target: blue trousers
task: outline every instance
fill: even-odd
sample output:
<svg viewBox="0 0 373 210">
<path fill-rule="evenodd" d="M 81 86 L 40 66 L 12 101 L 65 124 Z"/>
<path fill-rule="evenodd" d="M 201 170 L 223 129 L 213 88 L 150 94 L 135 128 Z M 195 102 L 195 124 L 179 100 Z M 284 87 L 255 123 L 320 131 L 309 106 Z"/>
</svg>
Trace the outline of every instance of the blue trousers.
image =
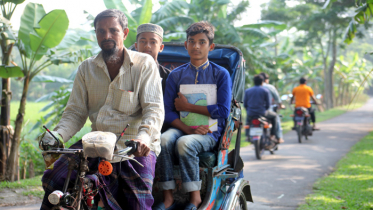
<svg viewBox="0 0 373 210">
<path fill-rule="evenodd" d="M 160 174 L 160 178 L 158 185 L 160 190 L 168 190 L 175 189 L 176 186 L 173 173 L 173 167 L 175 159 L 178 159 L 179 163 L 183 190 L 187 192 L 197 191 L 201 189 L 201 181 L 199 177 L 199 159 L 197 155 L 202 152 L 212 151 L 216 144 L 216 142 L 211 135 L 200 135 L 198 134 L 186 135 L 181 131 L 175 128 L 170 128 L 161 135 L 161 152 L 157 159 Z"/>
</svg>

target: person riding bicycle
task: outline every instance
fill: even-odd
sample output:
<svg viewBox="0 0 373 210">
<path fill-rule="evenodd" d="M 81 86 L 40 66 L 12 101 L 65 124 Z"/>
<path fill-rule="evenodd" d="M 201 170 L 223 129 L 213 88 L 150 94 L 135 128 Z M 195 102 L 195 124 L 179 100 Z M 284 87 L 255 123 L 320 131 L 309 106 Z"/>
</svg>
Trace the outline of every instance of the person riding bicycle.
<svg viewBox="0 0 373 210">
<path fill-rule="evenodd" d="M 267 89 L 270 93 L 270 101 L 272 104 L 276 104 L 278 107 L 278 109 L 282 108 L 282 103 L 281 99 L 277 90 L 274 85 L 269 84 L 269 75 L 263 72 L 259 74 L 264 78 L 263 87 Z M 277 121 L 277 136 L 279 136 L 279 143 L 284 143 L 283 134 L 281 124 L 281 120 L 279 115 L 278 114 L 276 119 Z M 271 111 L 274 111 L 271 106 Z"/>
<path fill-rule="evenodd" d="M 141 163 L 144 167 L 139 166 L 131 160 L 121 162 L 121 158 L 114 158 L 111 162 L 113 166 L 112 174 L 103 178 L 104 183 L 107 187 L 99 190 L 100 198 L 98 209 L 106 208 L 115 210 L 124 209 L 133 209 L 150 210 L 153 203 L 152 188 L 155 171 L 156 158 L 160 151 L 160 132 L 164 118 L 164 110 L 161 80 L 156 63 L 152 57 L 143 53 L 127 50 L 123 44 L 129 32 L 127 18 L 121 10 L 111 9 L 99 13 L 94 20 L 95 33 L 101 52 L 97 55 L 87 59 L 79 66 L 70 97 L 61 119 L 52 133 L 62 142 L 66 142 L 74 136 L 84 125 L 88 117 L 92 123 L 92 131 L 98 131 L 111 132 L 119 136 L 126 125 L 130 125 L 116 146 L 118 150 L 125 148 L 125 140 L 132 139 L 139 142 L 138 149 L 134 154 L 137 161 Z M 79 158 L 74 155 L 62 155 L 54 164 L 53 169 L 49 168 L 44 173 L 42 180 L 45 193 L 41 209 L 50 209 L 54 206 L 48 201 L 49 194 L 56 190 L 62 190 L 68 171 L 68 159 L 73 158 L 78 162 Z M 44 145 L 53 142 L 52 134 L 44 133 L 39 138 L 40 143 Z M 98 158 L 88 158 L 90 171 L 97 171 Z M 72 149 L 82 149 L 82 141 L 80 140 L 69 148 Z M 76 177 L 76 169 L 71 176 L 73 181 Z"/>
<path fill-rule="evenodd" d="M 279 137 L 277 131 L 277 114 L 269 109 L 271 104 L 270 99 L 270 94 L 267 89 L 263 87 L 263 82 L 264 78 L 260 75 L 255 75 L 253 79 L 255 86 L 245 90 L 244 101 L 244 106 L 247 111 L 247 119 L 256 116 L 263 116 L 269 120 L 272 125 L 271 132 L 271 139 L 277 141 L 278 141 Z M 245 134 L 248 135 L 250 134 Z"/>
<path fill-rule="evenodd" d="M 202 201 L 200 193 L 201 185 L 200 174 L 198 163 L 199 161 L 198 154 L 204 152 L 211 151 L 215 148 L 220 137 L 224 131 L 226 120 L 230 112 L 231 86 L 231 81 L 229 73 L 226 69 L 208 60 L 208 55 L 210 51 L 214 50 L 215 44 L 213 43 L 214 35 L 214 27 L 208 22 L 203 21 L 190 25 L 186 31 L 187 39 L 184 44 L 190 57 L 190 62 L 180 66 L 172 71 L 167 79 L 166 90 L 164 97 L 165 111 L 166 115 L 165 122 L 173 126 L 161 135 L 161 152 L 157 160 L 159 168 L 159 176 L 158 187 L 163 193 L 163 201 L 153 207 L 153 210 L 168 210 L 175 209 L 196 210 Z M 207 84 L 216 85 L 217 91 L 217 103 L 212 105 L 202 106 L 189 103 L 187 99 L 180 91 L 180 87 L 187 84 L 200 85 Z M 197 126 L 194 128 L 187 125 L 180 119 L 179 112 L 183 111 L 191 113 L 196 113 L 216 119 L 218 124 L 217 131 L 212 132 L 208 126 Z M 179 163 L 183 190 L 189 193 L 189 202 L 185 207 L 179 208 L 173 197 L 173 190 L 176 186 L 173 171 L 173 164 L 177 159 Z"/>
<path fill-rule="evenodd" d="M 294 88 L 292 92 L 293 95 L 290 101 L 290 104 L 292 104 L 295 98 L 295 108 L 302 107 L 307 108 L 309 113 L 311 117 L 311 120 L 313 124 L 313 128 L 314 130 L 318 130 L 315 123 L 316 122 L 315 111 L 315 110 L 311 108 L 311 104 L 310 99 L 311 99 L 311 97 L 315 104 L 318 104 L 312 88 L 306 85 L 307 83 L 307 79 L 303 77 L 301 77 L 299 81 L 300 85 Z M 293 130 L 295 127 L 295 123 L 294 121 L 294 125 Z"/>
</svg>

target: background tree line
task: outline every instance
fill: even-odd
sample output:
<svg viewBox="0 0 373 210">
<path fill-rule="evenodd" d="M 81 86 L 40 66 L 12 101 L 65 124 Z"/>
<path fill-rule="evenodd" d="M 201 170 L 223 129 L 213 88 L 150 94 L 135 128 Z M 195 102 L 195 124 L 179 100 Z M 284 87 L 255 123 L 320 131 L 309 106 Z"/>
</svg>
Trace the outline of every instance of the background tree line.
<svg viewBox="0 0 373 210">
<path fill-rule="evenodd" d="M 326 108 L 347 104 L 352 100 L 354 93 L 368 87 L 371 80 L 368 76 L 371 72 L 373 59 L 367 52 L 371 51 L 372 41 L 369 18 L 372 14 L 371 1 L 351 1 L 347 0 L 335 1 L 302 0 L 296 1 L 272 0 L 262 5 L 261 22 L 235 26 L 239 22 L 243 22 L 251 16 L 246 12 L 250 4 L 249 0 L 236 1 L 226 0 L 162 0 L 159 9 L 153 9 L 153 0 L 129 0 L 136 8 L 129 12 L 121 0 L 103 0 L 107 8 L 114 8 L 123 11 L 128 18 L 129 35 L 124 44 L 127 48 L 135 42 L 137 25 L 150 22 L 163 26 L 165 32 L 164 41 L 185 41 L 185 29 L 192 23 L 203 20 L 211 22 L 216 28 L 215 43 L 234 45 L 241 50 L 246 61 L 246 76 L 247 86 L 250 86 L 252 76 L 263 71 L 269 74 L 272 82 L 282 94 L 289 94 L 301 76 L 309 77 L 309 83 L 316 92 L 324 95 L 323 102 Z M 53 127 L 61 117 L 71 91 L 71 87 L 79 62 L 99 52 L 92 24 L 94 17 L 86 12 L 88 22 L 92 28 L 89 32 L 78 29 L 55 29 L 55 34 L 60 34 L 61 39 L 51 44 L 38 41 L 37 37 L 52 36 L 48 34 L 39 34 L 43 27 L 53 27 L 48 18 L 53 18 L 50 13 L 46 14 L 40 4 L 29 3 L 23 13 L 20 29 L 12 29 L 9 25 L 12 11 L 25 0 L 0 0 L 2 8 L 0 27 L 2 50 L 2 58 L 8 56 L 8 60 L 2 59 L 1 73 L 3 88 L 3 99 L 9 99 L 12 92 L 12 101 L 20 101 L 19 115 L 14 123 L 16 129 L 14 133 L 9 129 L 2 129 L 1 142 L 1 175 L 8 180 L 15 180 L 25 176 L 28 166 L 36 171 L 28 174 L 40 174 L 44 168 L 34 137 L 40 132 L 39 126 L 46 123 L 48 127 Z M 40 122 L 23 130 L 25 123 L 23 119 L 25 112 L 26 100 L 48 101 L 50 103 L 42 110 L 51 110 Z M 2 74 L 11 68 L 18 69 L 19 74 L 13 75 Z M 10 89 L 4 89 L 9 84 L 5 80 L 12 80 Z M 2 110 L 1 117 L 5 116 L 9 110 Z M 4 128 L 10 126 L 5 121 L 1 124 Z M 7 101 L 2 100 L 2 107 L 6 107 Z M 68 25 L 67 16 L 62 23 Z M 19 174 L 19 168 L 23 169 L 23 175 Z M 9 53 L 9 47 L 16 49 Z M 39 43 L 39 49 L 33 43 Z M 42 21 L 50 23 L 41 25 Z M 9 134 L 8 141 L 5 134 Z M 79 134 L 74 138 L 79 139 Z"/>
</svg>

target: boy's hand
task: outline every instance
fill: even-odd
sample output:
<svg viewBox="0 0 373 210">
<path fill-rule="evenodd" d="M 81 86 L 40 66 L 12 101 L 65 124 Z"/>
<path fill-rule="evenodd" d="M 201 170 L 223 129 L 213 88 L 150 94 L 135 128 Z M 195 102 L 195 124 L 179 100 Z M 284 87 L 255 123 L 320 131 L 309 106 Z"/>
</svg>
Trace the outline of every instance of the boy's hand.
<svg viewBox="0 0 373 210">
<path fill-rule="evenodd" d="M 208 127 L 207 125 L 203 125 L 199 126 L 199 127 L 195 129 L 191 129 L 194 131 L 192 131 L 194 135 L 195 134 L 206 135 L 208 133 L 212 133 L 212 132 Z"/>
<path fill-rule="evenodd" d="M 176 98 L 175 97 L 174 104 L 177 111 L 188 111 L 188 106 L 189 104 L 186 97 L 181 93 L 179 91 L 178 96 L 180 97 Z"/>
</svg>

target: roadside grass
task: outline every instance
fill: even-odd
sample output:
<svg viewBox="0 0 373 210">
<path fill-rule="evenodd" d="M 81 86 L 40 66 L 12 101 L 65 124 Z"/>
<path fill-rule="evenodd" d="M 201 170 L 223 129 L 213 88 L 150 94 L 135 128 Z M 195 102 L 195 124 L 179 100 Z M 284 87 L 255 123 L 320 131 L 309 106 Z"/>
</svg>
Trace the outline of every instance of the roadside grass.
<svg viewBox="0 0 373 210">
<path fill-rule="evenodd" d="M 43 188 L 39 187 L 41 188 L 36 188 L 31 190 L 22 192 L 23 195 L 25 196 L 29 196 L 31 195 L 37 197 L 41 199 L 43 199 L 43 198 L 45 194 L 45 192 L 44 192 Z"/>
<path fill-rule="evenodd" d="M 51 102 L 30 102 L 28 101 L 26 105 L 25 116 L 24 118 L 26 122 L 28 120 L 33 124 L 37 122 L 41 117 L 46 115 L 51 109 L 41 112 L 40 111 L 43 107 L 50 103 Z M 19 101 L 12 101 L 10 107 L 10 118 L 12 122 L 13 124 L 15 120 L 19 110 Z"/>
<path fill-rule="evenodd" d="M 23 179 L 19 181 L 14 182 L 10 182 L 4 181 L 0 182 L 0 190 L 5 188 L 16 189 L 14 188 L 19 188 L 28 189 L 29 187 L 36 186 L 41 186 L 41 175 L 37 176 L 33 177 L 35 178 L 27 179 Z"/>
<path fill-rule="evenodd" d="M 313 210 L 318 209 L 322 210 L 327 209 L 348 209 L 371 210 L 373 209 L 373 163 L 373 132 L 372 132 L 353 146 L 348 154 L 338 162 L 335 171 L 328 176 L 320 179 L 313 185 L 314 192 L 306 197 L 306 204 L 299 206 L 298 210 Z"/>
</svg>

